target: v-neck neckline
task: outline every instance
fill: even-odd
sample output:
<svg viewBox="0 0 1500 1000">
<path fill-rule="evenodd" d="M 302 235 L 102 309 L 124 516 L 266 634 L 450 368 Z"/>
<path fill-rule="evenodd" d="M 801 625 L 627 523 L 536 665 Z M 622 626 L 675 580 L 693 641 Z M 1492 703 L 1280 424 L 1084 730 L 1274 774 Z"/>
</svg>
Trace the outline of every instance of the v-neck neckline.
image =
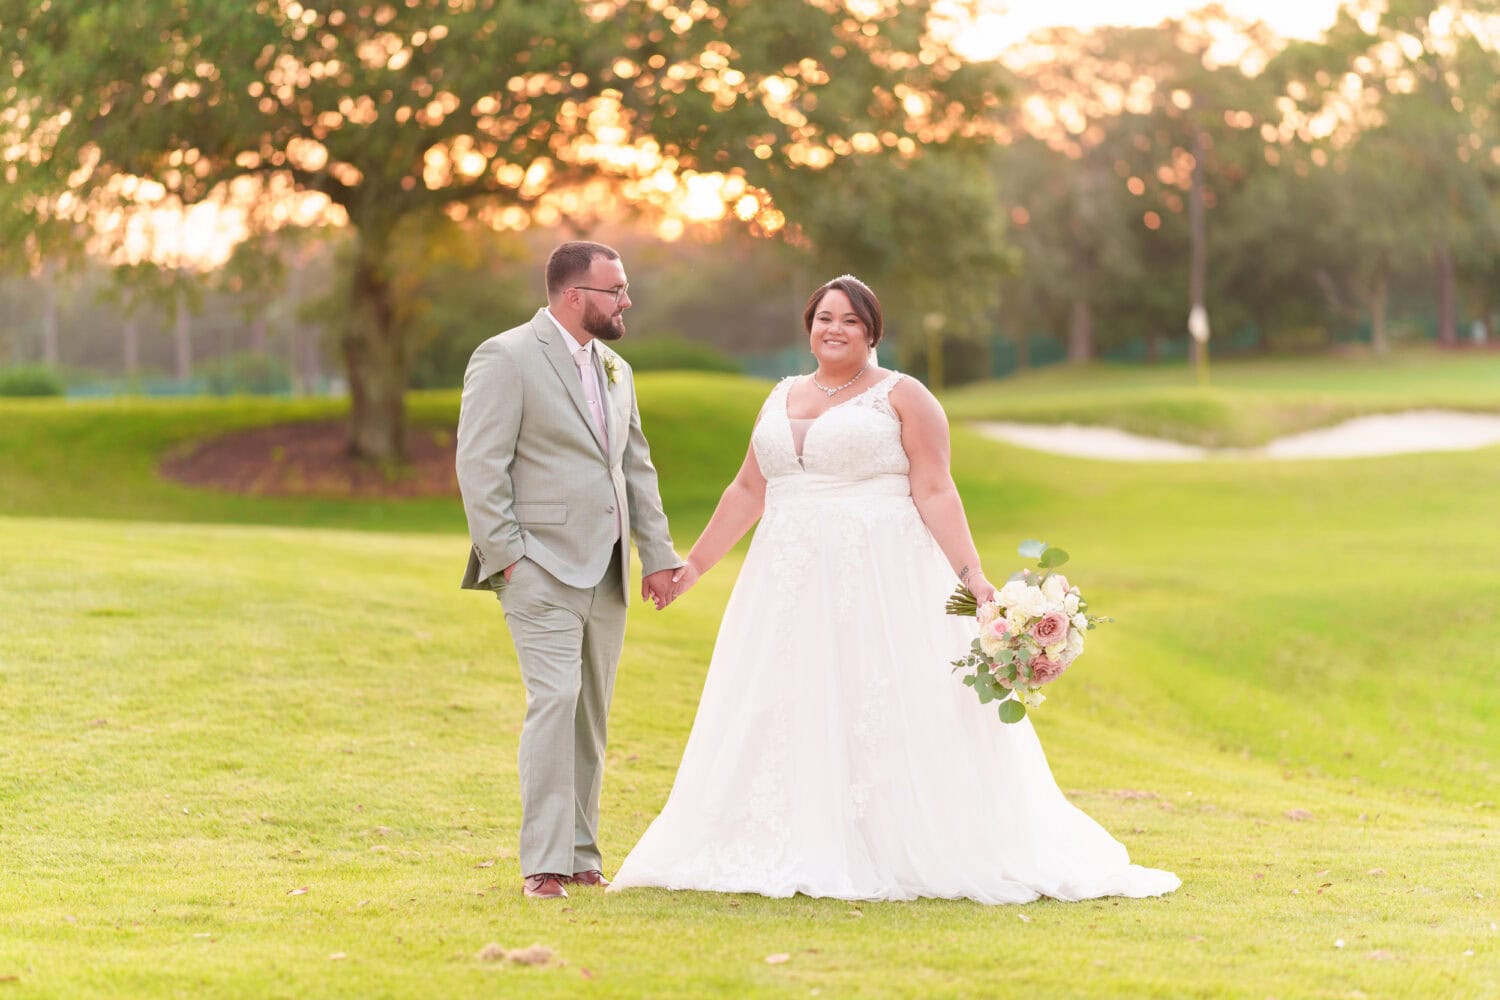
<svg viewBox="0 0 1500 1000">
<path fill-rule="evenodd" d="M 808 439 L 817 422 L 830 413 L 856 401 L 875 391 L 900 373 L 891 370 L 879 381 L 864 390 L 829 407 L 815 416 L 808 418 L 791 418 L 789 411 L 790 384 L 784 394 L 781 409 L 786 425 L 787 437 L 798 465 L 805 471 L 804 457 Z M 798 452 L 797 445 L 791 422 L 794 419 L 809 421 L 806 432 L 803 436 L 802 451 Z"/>
</svg>

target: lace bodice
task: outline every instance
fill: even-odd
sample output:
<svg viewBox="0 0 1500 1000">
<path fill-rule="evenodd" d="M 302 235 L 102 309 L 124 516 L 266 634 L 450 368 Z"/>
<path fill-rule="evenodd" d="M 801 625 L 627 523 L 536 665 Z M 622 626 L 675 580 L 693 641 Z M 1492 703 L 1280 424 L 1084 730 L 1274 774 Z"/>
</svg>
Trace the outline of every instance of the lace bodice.
<svg viewBox="0 0 1500 1000">
<path fill-rule="evenodd" d="M 806 428 L 800 459 L 796 449 L 791 422 L 787 414 L 787 395 L 797 376 L 785 378 L 773 388 L 751 441 L 762 473 L 770 481 L 789 476 L 835 477 L 846 480 L 859 480 L 885 476 L 906 476 L 910 465 L 902 444 L 900 421 L 889 401 L 890 392 L 904 375 L 893 372 L 872 387 L 833 406 L 813 420 Z"/>
</svg>

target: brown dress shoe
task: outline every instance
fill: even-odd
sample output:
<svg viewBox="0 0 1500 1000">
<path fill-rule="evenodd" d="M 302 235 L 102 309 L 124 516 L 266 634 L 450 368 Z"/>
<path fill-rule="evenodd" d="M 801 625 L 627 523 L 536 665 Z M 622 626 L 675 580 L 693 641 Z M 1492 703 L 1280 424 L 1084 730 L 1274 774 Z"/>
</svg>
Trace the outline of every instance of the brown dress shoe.
<svg viewBox="0 0 1500 1000">
<path fill-rule="evenodd" d="M 552 873 L 541 873 L 524 877 L 523 895 L 530 898 L 566 898 L 568 894 L 563 884 L 570 879 L 563 875 Z"/>
<path fill-rule="evenodd" d="M 596 869 L 575 873 L 565 881 L 569 884 L 603 888 L 610 884 L 601 871 Z"/>
</svg>

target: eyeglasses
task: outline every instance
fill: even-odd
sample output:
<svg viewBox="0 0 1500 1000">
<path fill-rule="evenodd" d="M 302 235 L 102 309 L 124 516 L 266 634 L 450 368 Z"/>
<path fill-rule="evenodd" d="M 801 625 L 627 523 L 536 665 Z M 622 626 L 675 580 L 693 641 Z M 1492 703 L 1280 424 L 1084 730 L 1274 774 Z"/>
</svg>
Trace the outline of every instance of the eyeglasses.
<svg viewBox="0 0 1500 1000">
<path fill-rule="evenodd" d="M 597 288 L 586 286 L 571 286 L 577 289 L 591 291 L 605 294 L 609 294 L 613 296 L 613 304 L 618 305 L 621 299 L 626 296 L 628 289 L 628 283 L 616 288 Z"/>
</svg>

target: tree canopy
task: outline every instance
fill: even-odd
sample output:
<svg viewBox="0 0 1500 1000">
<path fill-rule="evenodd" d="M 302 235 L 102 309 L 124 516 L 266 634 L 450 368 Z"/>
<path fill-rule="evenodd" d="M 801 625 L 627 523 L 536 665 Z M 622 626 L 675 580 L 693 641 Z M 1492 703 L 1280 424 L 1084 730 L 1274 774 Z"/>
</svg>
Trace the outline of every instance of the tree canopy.
<svg viewBox="0 0 1500 1000">
<path fill-rule="evenodd" d="M 849 163 L 872 157 L 907 157 L 982 133 L 997 99 L 994 67 L 963 62 L 932 35 L 928 0 L 682 0 L 584 0 L 539 4 L 515 0 L 221 3 L 216 0 L 115 0 L 64 4 L 47 0 L 0 0 L 0 54 L 14 78 L 1 92 L 0 131 L 8 151 L 0 213 L 8 225 L 38 227 L 63 220 L 87 224 L 104 239 L 122 239 L 127 212 L 143 203 L 219 199 L 243 205 L 253 226 L 272 227 L 292 221 L 299 205 L 347 224 L 356 235 L 341 343 L 353 397 L 352 446 L 358 454 L 392 461 L 402 454 L 403 393 L 412 353 L 394 301 L 392 243 L 407 217 L 440 212 L 511 229 L 717 198 L 722 212 L 769 233 L 788 225 L 777 198 L 802 171 L 834 177 Z"/>
</svg>

